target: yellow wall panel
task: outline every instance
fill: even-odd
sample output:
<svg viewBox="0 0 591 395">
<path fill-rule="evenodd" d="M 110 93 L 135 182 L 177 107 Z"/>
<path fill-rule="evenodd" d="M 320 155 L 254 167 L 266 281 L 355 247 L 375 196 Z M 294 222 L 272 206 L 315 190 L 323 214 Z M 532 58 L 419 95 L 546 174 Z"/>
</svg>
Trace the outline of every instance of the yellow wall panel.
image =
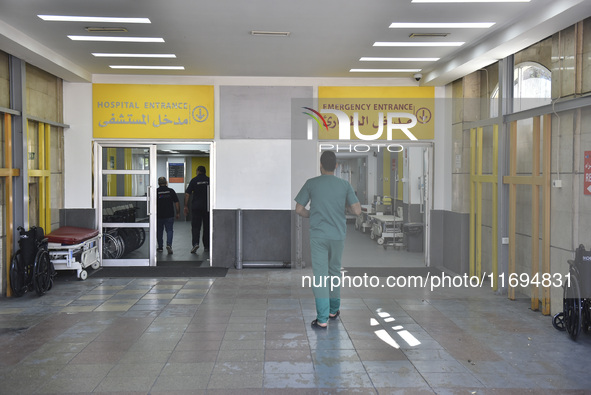
<svg viewBox="0 0 591 395">
<path fill-rule="evenodd" d="M 200 166 L 204 166 L 206 169 L 206 175 L 210 177 L 209 161 L 209 157 L 193 157 L 191 160 L 191 173 L 188 178 L 187 182 L 191 179 L 196 176 L 197 172 L 197 167 Z"/>
</svg>

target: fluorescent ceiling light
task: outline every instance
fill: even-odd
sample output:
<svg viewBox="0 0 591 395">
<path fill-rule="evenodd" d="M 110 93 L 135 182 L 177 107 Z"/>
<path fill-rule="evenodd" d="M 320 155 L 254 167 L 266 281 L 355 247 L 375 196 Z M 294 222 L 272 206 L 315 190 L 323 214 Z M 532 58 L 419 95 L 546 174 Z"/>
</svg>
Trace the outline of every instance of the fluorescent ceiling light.
<svg viewBox="0 0 591 395">
<path fill-rule="evenodd" d="M 405 58 L 383 57 L 362 57 L 361 56 L 360 61 L 383 61 L 394 62 L 398 61 L 402 62 L 409 61 L 418 61 L 416 62 L 425 61 L 437 61 L 441 58 Z"/>
<path fill-rule="evenodd" d="M 399 47 L 430 47 L 443 46 L 443 47 L 447 46 L 451 47 L 456 46 L 460 46 L 464 44 L 464 42 L 375 42 L 373 46 Z"/>
<path fill-rule="evenodd" d="M 98 57 L 105 57 L 126 58 L 176 58 L 176 54 L 143 54 L 123 53 L 92 53 L 93 56 Z"/>
<path fill-rule="evenodd" d="M 101 17 L 79 16 L 71 16 L 49 15 L 38 15 L 38 17 L 46 21 L 52 21 L 75 22 L 87 22 L 110 23 L 151 23 L 150 18 L 136 18 L 114 17 Z"/>
<path fill-rule="evenodd" d="M 184 66 L 144 66 L 124 65 L 110 65 L 109 67 L 113 69 L 133 69 L 154 70 L 185 70 Z"/>
<path fill-rule="evenodd" d="M 121 42 L 164 42 L 164 38 L 154 37 L 126 37 L 104 36 L 88 36 L 68 35 L 68 38 L 75 41 L 98 41 Z"/>
<path fill-rule="evenodd" d="M 420 70 L 422 69 L 350 69 L 350 72 L 380 72 L 397 73 L 418 72 L 422 71 Z"/>
<path fill-rule="evenodd" d="M 489 28 L 495 24 L 494 22 L 484 22 L 480 23 L 391 23 L 390 28 Z"/>
<path fill-rule="evenodd" d="M 497 2 L 510 3 L 530 2 L 532 0 L 413 0 L 410 2 L 415 3 L 493 3 Z"/>
</svg>

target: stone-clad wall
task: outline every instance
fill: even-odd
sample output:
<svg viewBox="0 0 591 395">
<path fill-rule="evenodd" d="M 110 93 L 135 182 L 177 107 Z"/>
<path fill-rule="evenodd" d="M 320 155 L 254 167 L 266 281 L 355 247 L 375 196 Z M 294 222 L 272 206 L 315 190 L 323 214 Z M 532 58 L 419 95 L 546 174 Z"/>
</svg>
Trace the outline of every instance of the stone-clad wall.
<svg viewBox="0 0 591 395">
<path fill-rule="evenodd" d="M 551 273 L 568 273 L 567 259 L 572 259 L 574 248 L 581 243 L 591 248 L 591 196 L 583 194 L 584 152 L 591 150 L 591 107 L 578 110 L 566 111 L 552 115 L 552 180 L 562 180 L 562 188 L 551 188 Z M 470 133 L 464 123 L 490 118 L 491 105 L 489 99 L 498 85 L 498 64 L 494 64 L 452 83 L 453 101 L 453 180 L 452 214 L 442 213 L 433 216 L 434 225 L 446 235 L 454 226 L 458 235 L 470 236 L 464 227 L 469 227 L 469 221 L 458 221 L 455 217 L 467 216 L 470 210 Z M 589 93 L 591 89 L 591 19 L 587 19 L 556 34 L 514 55 L 514 64 L 537 63 L 552 71 L 552 100 L 567 101 Z M 519 186 L 517 190 L 517 263 L 517 272 L 531 273 L 531 187 Z M 438 262 L 452 270 L 464 271 L 468 268 L 462 258 L 468 256 L 469 243 L 452 238 L 432 247 L 438 254 L 432 253 L 432 262 Z M 482 232 L 482 269 L 487 272 L 491 271 L 492 188 L 486 184 L 483 189 Z M 530 175 L 532 170 L 531 158 L 532 146 L 531 132 L 532 124 L 531 120 L 518 121 L 517 166 L 519 175 Z M 484 127 L 483 164 L 484 174 L 492 171 L 492 128 Z M 551 288 L 552 314 L 562 309 L 562 288 Z M 529 290 L 522 288 L 523 297 L 529 297 Z M 459 254 L 449 252 L 457 249 L 466 250 Z M 455 248 L 449 248 L 449 243 L 455 244 Z M 500 268 L 507 264 L 499 261 Z M 508 202 L 503 205 L 508 211 Z"/>
</svg>

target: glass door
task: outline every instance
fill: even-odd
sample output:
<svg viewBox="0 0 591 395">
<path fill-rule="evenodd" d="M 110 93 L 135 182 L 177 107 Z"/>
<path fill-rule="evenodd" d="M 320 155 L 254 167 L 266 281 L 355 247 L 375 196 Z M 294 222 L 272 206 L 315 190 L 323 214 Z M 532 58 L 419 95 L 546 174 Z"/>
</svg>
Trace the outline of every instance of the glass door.
<svg viewBox="0 0 591 395">
<path fill-rule="evenodd" d="M 102 266 L 155 266 L 155 232 L 149 231 L 156 228 L 156 201 L 155 197 L 156 189 L 156 146 L 152 145 L 96 143 L 95 148 L 96 167 L 95 172 L 95 180 L 99 229 L 102 234 Z"/>
</svg>

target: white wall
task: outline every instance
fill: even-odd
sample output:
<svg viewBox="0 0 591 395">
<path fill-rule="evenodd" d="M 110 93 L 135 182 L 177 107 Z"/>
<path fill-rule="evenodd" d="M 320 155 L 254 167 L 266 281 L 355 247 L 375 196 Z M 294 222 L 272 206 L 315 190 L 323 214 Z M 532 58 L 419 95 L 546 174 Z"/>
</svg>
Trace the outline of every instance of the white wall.
<svg viewBox="0 0 591 395">
<path fill-rule="evenodd" d="M 452 99 L 451 84 L 446 87 L 435 87 L 435 120 L 435 140 L 433 174 L 433 208 L 436 210 L 446 210 L 451 211 L 452 207 L 452 166 L 453 162 L 452 135 Z"/>
<path fill-rule="evenodd" d="M 316 141 L 306 140 L 295 140 L 291 142 L 291 193 L 290 208 L 295 210 L 295 201 L 293 200 L 307 179 L 320 175 L 319 166 L 319 162 L 320 154 L 318 150 L 318 144 Z"/>
<path fill-rule="evenodd" d="M 64 152 L 65 164 L 64 169 L 65 197 L 64 202 L 65 208 L 93 208 L 91 195 L 92 191 L 92 90 L 92 84 L 82 83 L 70 83 L 64 82 L 64 123 L 71 127 L 64 132 Z"/>
<path fill-rule="evenodd" d="M 291 144 L 289 140 L 224 140 L 216 143 L 216 155 L 217 159 L 215 184 L 216 192 L 215 208 L 222 209 L 291 209 L 291 202 L 293 198 L 291 188 Z"/>
</svg>

